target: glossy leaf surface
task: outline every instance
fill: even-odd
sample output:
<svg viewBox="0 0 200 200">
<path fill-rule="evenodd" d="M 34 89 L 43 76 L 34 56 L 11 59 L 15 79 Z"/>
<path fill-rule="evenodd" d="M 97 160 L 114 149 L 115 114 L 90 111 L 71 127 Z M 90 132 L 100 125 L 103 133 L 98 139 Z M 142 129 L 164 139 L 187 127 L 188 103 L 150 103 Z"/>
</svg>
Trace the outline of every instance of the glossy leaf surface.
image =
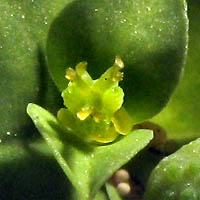
<svg viewBox="0 0 200 200">
<path fill-rule="evenodd" d="M 48 144 L 52 150 L 56 159 L 76 189 L 77 193 L 76 199 L 89 199 L 95 196 L 98 191 L 108 178 L 118 169 L 127 162 L 142 149 L 147 145 L 152 138 L 152 132 L 148 130 L 137 130 L 124 137 L 113 143 L 103 146 L 98 146 L 85 143 L 69 133 L 63 132 L 56 118 L 51 114 L 42 108 L 34 104 L 29 104 L 27 109 L 28 113 Z"/>
</svg>

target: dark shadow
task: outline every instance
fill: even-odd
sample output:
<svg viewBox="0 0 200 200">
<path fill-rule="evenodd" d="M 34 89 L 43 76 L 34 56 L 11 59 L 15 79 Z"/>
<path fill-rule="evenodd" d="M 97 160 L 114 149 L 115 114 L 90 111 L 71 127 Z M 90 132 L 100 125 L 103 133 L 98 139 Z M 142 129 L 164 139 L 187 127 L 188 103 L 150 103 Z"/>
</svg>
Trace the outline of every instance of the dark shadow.
<svg viewBox="0 0 200 200">
<path fill-rule="evenodd" d="M 43 49 L 40 47 L 38 47 L 38 58 L 40 73 L 40 88 L 37 102 L 34 102 L 45 108 L 54 114 L 56 114 L 56 113 L 61 106 L 62 108 L 63 102 L 63 101 L 61 97 L 61 93 L 60 92 L 56 86 L 49 73 L 47 65 L 47 61 L 46 61 L 44 49 Z"/>
<path fill-rule="evenodd" d="M 135 157 L 124 166 L 124 168 L 128 170 L 131 176 L 131 179 L 142 189 L 144 193 L 144 187 L 145 188 L 148 181 L 150 174 L 151 176 L 152 171 L 157 165 L 159 162 L 164 156 L 160 155 L 156 155 L 149 152 L 148 148 L 145 148 L 137 154 L 136 155 Z M 143 193 L 140 194 L 142 197 Z"/>
<path fill-rule="evenodd" d="M 29 103 L 34 103 L 39 105 L 45 108 L 51 112 L 55 114 L 57 114 L 56 113 L 61 106 L 62 108 L 63 102 L 60 93 L 55 85 L 55 84 L 51 78 L 47 68 L 47 62 L 46 64 L 45 54 L 44 50 L 40 47 L 38 45 L 38 65 L 37 65 L 40 77 L 39 78 L 40 83 L 39 84 L 39 91 L 35 102 L 31 102 Z M 25 115 L 28 119 L 28 120 L 25 126 L 21 127 L 21 128 L 17 137 L 23 140 L 23 139 L 34 138 L 40 137 L 40 133 L 38 132 L 28 114 Z M 3 140 L 6 136 L 6 140 L 12 140 L 12 137 L 8 137 L 4 134 L 1 139 Z M 19 117 L 21 121 L 24 117 L 24 115 L 20 116 Z"/>
<path fill-rule="evenodd" d="M 167 156 L 173 153 L 178 149 L 180 145 L 175 141 L 170 139 L 168 139 L 166 130 L 162 127 L 155 123 L 149 121 L 145 121 L 145 122 L 138 124 L 137 124 L 132 128 L 136 130 L 139 129 L 145 129 L 152 130 L 154 135 L 153 139 L 151 141 L 148 146 L 150 152 L 162 156 Z M 181 144 L 183 144 L 182 142 Z"/>
<path fill-rule="evenodd" d="M 56 132 L 60 133 L 59 136 L 59 140 L 60 140 L 67 144 L 67 143 L 71 146 L 72 146 L 80 151 L 82 151 L 86 153 L 89 153 L 93 151 L 94 147 L 95 146 L 88 144 L 90 143 L 85 142 L 81 139 L 76 136 L 75 134 L 68 132 L 64 130 L 56 124 L 51 122 L 49 122 L 49 124 L 55 131 L 56 129 Z M 66 151 L 64 150 L 66 153 L 67 151 L 67 145 L 65 145 L 66 147 Z"/>
<path fill-rule="evenodd" d="M 41 153 L 35 152 L 28 147 L 28 143 L 26 143 L 24 147 L 25 152 L 23 158 L 21 155 L 18 160 L 17 158 L 5 163 L 1 163 L 0 170 L 0 199 L 3 200 L 57 200 L 70 199 L 70 191 L 71 185 L 60 167 L 56 161 L 52 156 L 48 156 Z"/>
</svg>

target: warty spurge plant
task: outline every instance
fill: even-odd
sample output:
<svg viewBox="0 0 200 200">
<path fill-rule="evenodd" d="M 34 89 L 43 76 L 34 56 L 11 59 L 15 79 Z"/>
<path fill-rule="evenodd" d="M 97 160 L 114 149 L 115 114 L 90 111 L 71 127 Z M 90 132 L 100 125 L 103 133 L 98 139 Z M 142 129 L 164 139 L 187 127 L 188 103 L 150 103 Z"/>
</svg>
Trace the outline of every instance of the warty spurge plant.
<svg viewBox="0 0 200 200">
<path fill-rule="evenodd" d="M 123 61 L 117 56 L 113 66 L 106 71 L 99 79 L 95 80 L 92 79 L 86 70 L 87 62 L 82 62 L 77 65 L 75 70 L 69 67 L 66 71 L 66 78 L 70 81 L 67 88 L 62 92 L 62 96 L 64 101 L 64 105 L 68 108 L 61 108 L 59 111 L 57 116 L 62 126 L 66 128 L 66 130 L 71 131 L 81 138 L 87 139 L 105 143 L 113 141 L 119 134 L 125 135 L 130 132 L 133 124 L 132 120 L 122 105 L 123 103 L 124 92 L 119 86 L 119 81 L 122 81 L 123 77 L 123 72 L 119 72 L 125 67 Z"/>
<path fill-rule="evenodd" d="M 178 82 L 183 66 L 186 54 L 188 25 L 186 0 L 47 0 L 43 1 L 29 0 L 12 1 L 8 0 L 1 0 L 0 13 L 0 89 L 1 93 L 0 104 L 0 170 L 1 188 L 0 199 L 8 200 L 12 197 L 16 199 L 43 199 L 96 200 L 114 200 L 118 199 L 112 195 L 95 198 L 101 191 L 100 189 L 114 172 L 126 163 L 150 142 L 153 137 L 149 130 L 136 130 L 114 140 L 117 135 L 126 133 L 124 123 L 128 126 L 130 121 L 125 118 L 124 108 L 134 124 L 148 120 L 161 111 L 168 101 Z M 179 146 L 199 136 L 199 86 L 199 39 L 200 3 L 196 0 L 189 0 L 190 35 L 189 54 L 184 79 L 176 94 L 170 101 L 170 106 L 154 121 L 166 130 L 168 138 L 179 141 Z M 165 161 L 154 171 L 147 187 L 146 199 L 199 199 L 199 142 L 190 145 L 191 151 L 186 148 L 183 152 Z M 123 81 L 118 82 L 124 93 L 118 88 L 114 94 L 119 95 L 119 100 L 106 86 L 98 94 L 97 79 L 114 63 L 115 55 L 119 55 L 125 64 Z M 87 71 L 95 81 L 91 81 L 90 87 L 85 88 L 81 85 L 79 94 L 71 93 L 76 100 L 67 102 L 66 96 L 68 83 L 72 83 L 71 88 L 76 88 L 77 80 L 73 78 L 74 71 L 69 69 L 67 75 L 73 79 L 68 81 L 65 77 L 66 67 L 74 67 L 81 61 L 88 61 Z M 66 109 L 62 108 L 57 118 L 44 109 L 33 104 L 29 105 L 28 112 L 52 151 L 49 155 L 49 149 L 33 128 L 25 112 L 25 108 L 29 102 L 38 103 L 49 110 L 58 112 L 59 96 L 50 79 L 54 80 L 60 92 L 64 91 Z M 146 153 L 145 159 L 134 160 L 135 170 L 132 164 L 129 172 L 138 178 L 143 182 L 146 172 L 150 174 L 152 158 Z M 66 178 L 55 171 L 60 172 L 56 162 L 50 159 L 53 154 L 79 194 L 74 198 L 64 194 L 69 188 L 63 183 Z M 46 66 L 51 74 L 51 79 L 43 70 Z M 90 94 L 89 98 L 81 96 L 82 88 L 84 94 Z M 172 172 L 180 177 L 175 179 Z M 105 104 L 104 97 L 110 100 Z M 100 141 L 98 142 L 84 142 L 86 141 Z M 196 191 L 192 196 L 191 191 Z M 82 101 L 82 105 L 76 105 Z"/>
</svg>

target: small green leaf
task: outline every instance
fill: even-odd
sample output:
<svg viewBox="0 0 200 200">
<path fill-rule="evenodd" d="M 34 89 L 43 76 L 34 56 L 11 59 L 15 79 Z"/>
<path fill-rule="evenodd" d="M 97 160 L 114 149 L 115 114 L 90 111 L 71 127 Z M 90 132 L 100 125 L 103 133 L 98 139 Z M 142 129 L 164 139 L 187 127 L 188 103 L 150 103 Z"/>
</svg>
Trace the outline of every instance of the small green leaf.
<svg viewBox="0 0 200 200">
<path fill-rule="evenodd" d="M 99 190 L 108 178 L 111 177 L 114 172 L 127 162 L 149 143 L 153 136 L 151 131 L 147 130 L 138 130 L 134 131 L 126 136 L 122 137 L 117 141 L 113 143 L 103 146 L 98 146 L 83 142 L 70 133 L 64 132 L 57 120 L 54 116 L 44 109 L 38 106 L 33 104 L 29 104 L 27 111 L 30 116 L 37 127 L 52 150 L 56 159 L 59 163 L 63 170 L 70 180 L 76 189 L 77 199 L 85 200 L 95 196 Z"/>
<path fill-rule="evenodd" d="M 197 200 L 200 198 L 200 193 L 199 189 L 200 185 L 200 139 L 198 139 L 184 146 L 179 150 L 168 157 L 165 157 L 157 166 L 153 171 L 149 179 L 145 195 L 145 200 L 153 200 L 157 199 L 164 200 L 186 199 Z"/>
<path fill-rule="evenodd" d="M 73 173 L 69 166 L 67 165 L 65 165 L 65 161 L 63 158 L 61 153 L 63 152 L 64 146 L 63 142 L 60 138 L 59 132 L 62 132 L 60 128 L 57 120 L 54 116 L 50 114 L 45 110 L 40 107 L 30 103 L 27 109 L 28 114 L 30 115 L 34 123 L 39 130 L 47 141 L 47 142 L 51 149 L 53 149 L 53 152 L 56 157 L 56 158 L 63 168 L 64 166 L 64 170 L 68 177 L 72 182 L 73 178 Z"/>
<path fill-rule="evenodd" d="M 106 188 L 109 198 L 109 200 L 122 200 L 122 199 L 119 194 L 115 187 L 112 185 L 108 183 L 106 183 Z"/>
</svg>

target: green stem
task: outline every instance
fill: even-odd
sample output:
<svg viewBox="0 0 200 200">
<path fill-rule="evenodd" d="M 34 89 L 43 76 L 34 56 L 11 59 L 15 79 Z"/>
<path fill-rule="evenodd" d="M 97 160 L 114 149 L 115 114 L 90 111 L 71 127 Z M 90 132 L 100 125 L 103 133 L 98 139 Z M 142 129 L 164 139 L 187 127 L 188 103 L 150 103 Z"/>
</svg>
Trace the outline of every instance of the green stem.
<svg viewBox="0 0 200 200">
<path fill-rule="evenodd" d="M 105 192 L 101 190 L 97 193 L 95 197 L 92 197 L 88 195 L 88 196 L 79 191 L 78 191 L 74 189 L 72 192 L 71 200 L 109 200 L 109 199 Z"/>
</svg>

